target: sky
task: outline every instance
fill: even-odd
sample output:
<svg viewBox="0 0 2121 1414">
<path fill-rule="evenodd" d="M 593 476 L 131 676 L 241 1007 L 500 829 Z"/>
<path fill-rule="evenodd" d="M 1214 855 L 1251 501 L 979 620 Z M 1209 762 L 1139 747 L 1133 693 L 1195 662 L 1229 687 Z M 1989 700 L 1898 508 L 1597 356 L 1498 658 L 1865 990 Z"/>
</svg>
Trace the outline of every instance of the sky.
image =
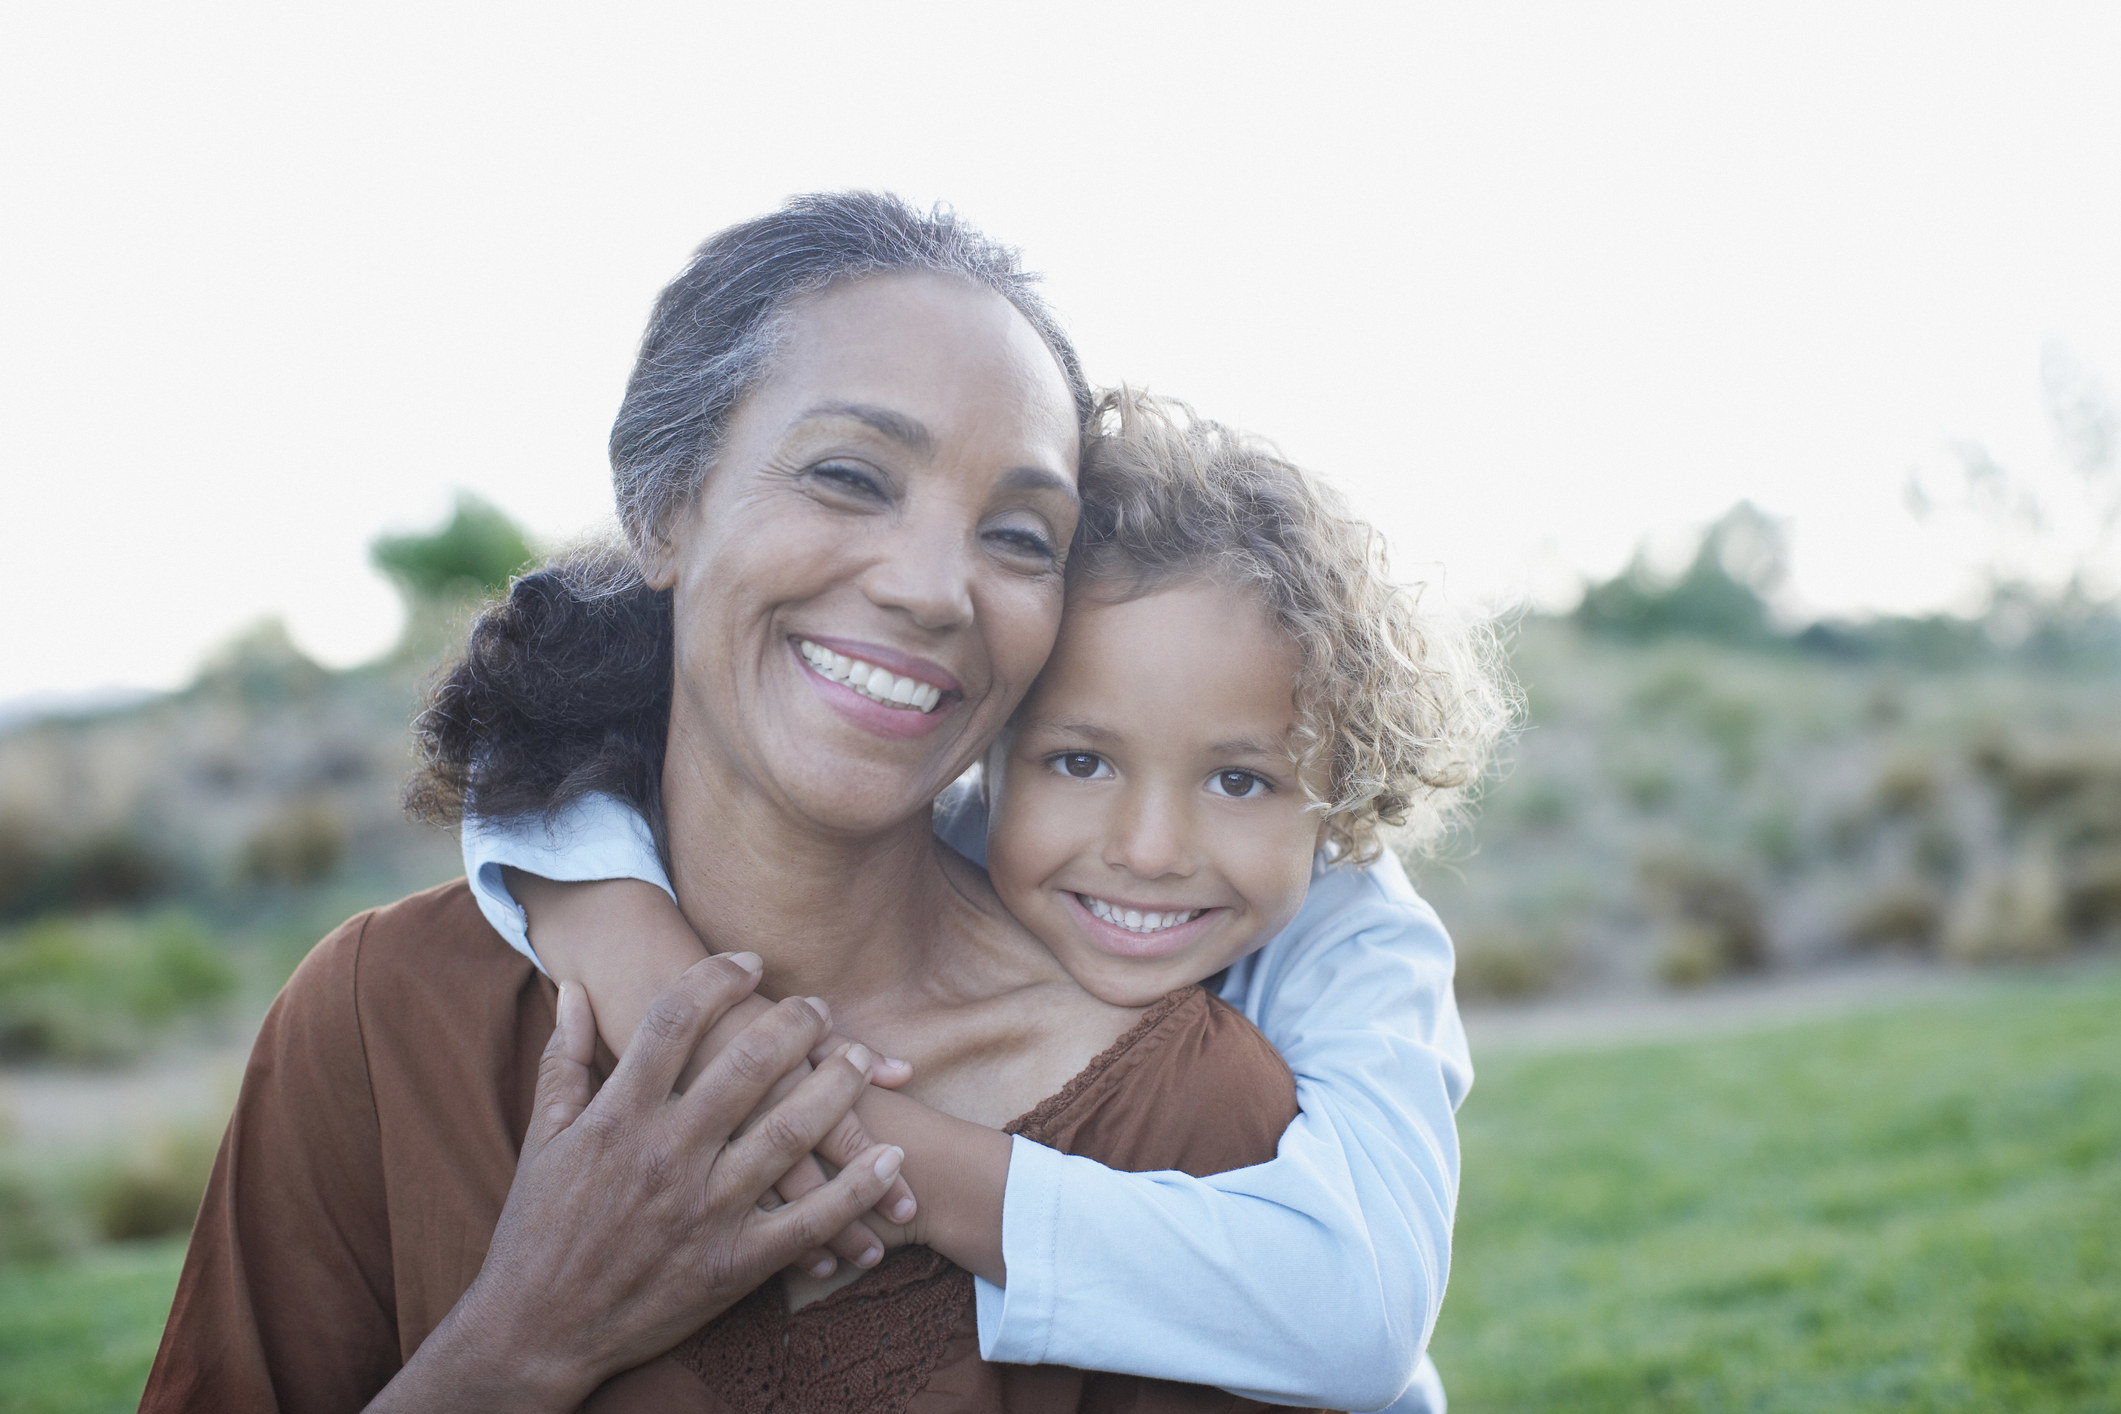
<svg viewBox="0 0 2121 1414">
<path fill-rule="evenodd" d="M 396 595 L 366 561 L 374 536 L 437 525 L 460 489 L 487 497 L 548 542 L 594 530 L 610 513 L 603 443 L 649 303 L 702 237 L 800 191 L 868 185 L 954 206 L 1040 269 L 1096 380 L 1140 383 L 1253 431 L 1336 480 L 1389 537 L 1397 570 L 1469 605 L 1560 604 L 1646 543 L 1665 557 L 1741 497 L 1784 521 L 1792 541 L 1791 613 L 1966 607 L 1987 549 L 1971 529 L 1916 521 L 1904 504 L 1911 472 L 1936 481 L 1972 445 L 2013 471 L 2055 467 L 2059 452 L 2042 396 L 2042 353 L 2121 388 L 2121 6 L 2050 4 L 1073 4 L 143 5 L 17 0 L 0 10 L 0 540 L 14 612 L 0 621 L 0 701 L 181 684 L 211 648 L 268 615 L 333 665 L 383 652 L 401 624 Z"/>
</svg>

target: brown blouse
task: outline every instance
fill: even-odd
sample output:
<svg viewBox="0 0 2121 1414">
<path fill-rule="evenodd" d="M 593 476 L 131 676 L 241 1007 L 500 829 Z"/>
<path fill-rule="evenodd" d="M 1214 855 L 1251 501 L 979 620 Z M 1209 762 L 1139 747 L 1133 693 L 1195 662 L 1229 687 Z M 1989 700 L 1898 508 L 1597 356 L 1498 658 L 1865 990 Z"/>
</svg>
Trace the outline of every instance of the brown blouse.
<svg viewBox="0 0 2121 1414">
<path fill-rule="evenodd" d="M 556 1002 L 553 986 L 490 930 L 461 880 L 354 918 L 317 946 L 288 984 L 262 1026 L 187 1255 L 168 1325 L 141 1406 L 144 1411 L 358 1411 L 435 1328 L 478 1273 L 513 1175 Z M 588 1402 L 589 1410 L 745 1414 L 761 1411 L 1008 1411 L 1012 1414 L 1252 1410 L 1266 1407 L 1202 1386 L 979 1360 L 971 1275 L 924 1247 L 900 1249 L 861 1279 L 791 1314 L 775 1279 L 665 1355 L 607 1382 Z M 1215 1173 L 1268 1160 L 1296 1108 L 1292 1078 L 1278 1054 L 1237 1012 L 1195 987 L 1169 995 L 1064 1088 L 1010 1127 L 1036 1141 L 1122 1169 Z"/>
</svg>

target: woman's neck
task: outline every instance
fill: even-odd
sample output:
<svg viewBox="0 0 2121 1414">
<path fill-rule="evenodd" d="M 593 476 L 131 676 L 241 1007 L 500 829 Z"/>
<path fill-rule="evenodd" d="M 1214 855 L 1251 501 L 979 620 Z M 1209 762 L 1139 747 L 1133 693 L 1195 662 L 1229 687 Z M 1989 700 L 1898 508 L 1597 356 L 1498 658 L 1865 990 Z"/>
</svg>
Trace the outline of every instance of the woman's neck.
<svg viewBox="0 0 2121 1414">
<path fill-rule="evenodd" d="M 663 781 L 663 801 L 673 881 L 682 910 L 697 933 L 716 951 L 750 950 L 765 960 L 764 988 L 775 995 L 812 995 L 830 998 L 879 997 L 919 974 L 935 929 L 913 927 L 914 920 L 937 920 L 954 892 L 937 859 L 928 812 L 870 834 L 841 836 L 800 818 L 749 785 L 713 768 L 709 753 L 679 750 L 675 731 Z"/>
</svg>

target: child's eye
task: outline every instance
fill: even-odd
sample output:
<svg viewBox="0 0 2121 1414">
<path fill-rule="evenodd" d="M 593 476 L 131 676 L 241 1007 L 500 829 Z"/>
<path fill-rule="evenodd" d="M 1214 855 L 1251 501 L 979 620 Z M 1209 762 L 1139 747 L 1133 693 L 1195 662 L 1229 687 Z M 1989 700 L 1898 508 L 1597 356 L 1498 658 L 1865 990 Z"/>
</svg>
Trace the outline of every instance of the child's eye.
<svg viewBox="0 0 2121 1414">
<path fill-rule="evenodd" d="M 1239 770 L 1228 770 L 1216 774 L 1210 781 L 1210 789 L 1215 793 L 1235 798 L 1244 798 L 1265 792 L 1270 788 L 1264 779 L 1250 772 Z"/>
<path fill-rule="evenodd" d="M 1050 759 L 1049 764 L 1057 771 L 1075 779 L 1092 779 L 1112 775 L 1110 765 L 1101 757 L 1093 753 L 1076 752 L 1060 754 Z"/>
</svg>

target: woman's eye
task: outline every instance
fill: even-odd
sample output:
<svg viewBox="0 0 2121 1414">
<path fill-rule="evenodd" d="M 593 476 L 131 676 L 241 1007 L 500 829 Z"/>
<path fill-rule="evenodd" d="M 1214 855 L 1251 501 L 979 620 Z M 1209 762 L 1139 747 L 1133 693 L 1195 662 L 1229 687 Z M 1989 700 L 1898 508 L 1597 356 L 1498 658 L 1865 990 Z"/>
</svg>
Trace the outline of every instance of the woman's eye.
<svg viewBox="0 0 2121 1414">
<path fill-rule="evenodd" d="M 882 481 L 875 473 L 861 466 L 845 463 L 824 463 L 812 469 L 812 476 L 834 491 L 864 499 L 884 499 L 885 491 Z"/>
<path fill-rule="evenodd" d="M 1267 782 L 1253 773 L 1239 770 L 1218 772 L 1211 780 L 1211 789 L 1216 793 L 1236 798 L 1244 798 L 1265 792 L 1268 788 Z"/>
<path fill-rule="evenodd" d="M 1091 779 L 1110 774 L 1110 768 L 1102 758 L 1093 753 L 1076 752 L 1060 754 L 1052 759 L 1051 764 L 1061 773 L 1076 779 Z"/>
<path fill-rule="evenodd" d="M 1057 551 L 1051 539 L 1041 531 L 1025 526 L 1004 526 L 989 530 L 989 539 L 998 543 L 1010 554 L 1051 563 L 1056 557 Z"/>
</svg>

